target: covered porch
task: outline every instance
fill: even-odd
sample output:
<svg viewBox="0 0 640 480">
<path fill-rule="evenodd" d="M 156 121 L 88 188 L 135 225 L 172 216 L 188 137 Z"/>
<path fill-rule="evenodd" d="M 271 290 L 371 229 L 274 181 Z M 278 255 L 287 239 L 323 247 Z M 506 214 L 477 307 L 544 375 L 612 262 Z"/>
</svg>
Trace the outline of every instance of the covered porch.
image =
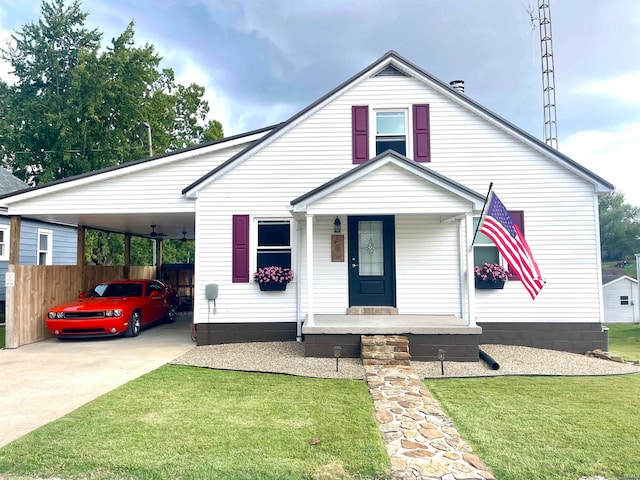
<svg viewBox="0 0 640 480">
<path fill-rule="evenodd" d="M 305 346 L 305 356 L 314 357 L 334 357 L 334 346 L 341 346 L 341 356 L 356 358 L 361 356 L 361 335 L 403 335 L 409 339 L 409 351 L 413 360 L 427 361 L 438 360 L 438 350 L 444 350 L 447 359 L 453 361 L 478 361 L 480 338 L 483 329 L 475 324 L 469 325 L 467 320 L 455 316 L 433 315 L 362 314 L 315 315 L 313 325 L 303 324 L 302 329 Z"/>
</svg>

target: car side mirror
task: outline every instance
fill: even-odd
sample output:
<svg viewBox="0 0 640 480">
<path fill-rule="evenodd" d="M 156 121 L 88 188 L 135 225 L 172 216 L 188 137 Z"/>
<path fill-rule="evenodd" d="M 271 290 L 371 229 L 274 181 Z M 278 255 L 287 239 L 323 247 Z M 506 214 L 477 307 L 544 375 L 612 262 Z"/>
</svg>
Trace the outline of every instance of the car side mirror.
<svg viewBox="0 0 640 480">
<path fill-rule="evenodd" d="M 85 294 L 84 292 L 80 292 L 78 295 L 79 300 L 80 299 L 85 298 Z"/>
</svg>

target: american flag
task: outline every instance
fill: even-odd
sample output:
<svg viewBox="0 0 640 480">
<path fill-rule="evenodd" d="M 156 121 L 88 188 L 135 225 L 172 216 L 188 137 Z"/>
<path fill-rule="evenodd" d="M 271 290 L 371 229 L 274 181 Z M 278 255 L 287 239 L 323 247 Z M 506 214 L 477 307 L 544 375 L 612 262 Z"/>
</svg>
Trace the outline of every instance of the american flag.
<svg viewBox="0 0 640 480">
<path fill-rule="evenodd" d="M 508 211 L 496 195 L 491 191 L 488 198 L 484 213 L 480 220 L 479 231 L 491 239 L 508 263 L 512 271 L 518 275 L 523 285 L 527 290 L 533 300 L 545 284 L 537 264 L 523 235 L 513 221 Z"/>
</svg>

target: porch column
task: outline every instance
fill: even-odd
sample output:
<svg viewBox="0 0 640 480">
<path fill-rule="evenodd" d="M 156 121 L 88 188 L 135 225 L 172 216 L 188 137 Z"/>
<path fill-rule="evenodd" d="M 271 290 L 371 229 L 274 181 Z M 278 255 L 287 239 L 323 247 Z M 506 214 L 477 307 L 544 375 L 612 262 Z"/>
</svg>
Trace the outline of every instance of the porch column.
<svg viewBox="0 0 640 480">
<path fill-rule="evenodd" d="M 306 243 L 307 263 L 307 308 L 307 326 L 314 326 L 314 285 L 313 278 L 314 280 L 313 260 L 314 262 L 313 253 L 313 225 L 314 215 L 306 213 L 306 233 L 307 239 Z"/>
<path fill-rule="evenodd" d="M 466 274 L 467 296 L 468 306 L 467 310 L 468 314 L 468 326 L 476 326 L 475 292 L 474 267 L 473 245 L 472 245 L 474 233 L 473 218 L 472 212 L 465 215 L 466 251 L 467 251 L 466 260 Z"/>
</svg>

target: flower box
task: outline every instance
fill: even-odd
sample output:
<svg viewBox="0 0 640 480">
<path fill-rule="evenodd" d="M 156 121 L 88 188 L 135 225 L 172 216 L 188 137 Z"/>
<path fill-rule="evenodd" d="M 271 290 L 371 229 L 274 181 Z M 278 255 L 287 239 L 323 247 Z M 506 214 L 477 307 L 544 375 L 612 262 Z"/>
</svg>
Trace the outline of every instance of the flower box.
<svg viewBox="0 0 640 480">
<path fill-rule="evenodd" d="M 474 267 L 475 281 L 475 289 L 503 289 L 505 282 L 509 279 L 509 274 L 507 269 L 498 264 L 490 263 L 486 263 Z"/>
<path fill-rule="evenodd" d="M 286 290 L 286 286 L 293 278 L 293 274 L 290 268 L 276 266 L 260 267 L 257 272 L 254 273 L 254 279 L 258 284 L 261 291 L 282 291 Z"/>
<path fill-rule="evenodd" d="M 504 289 L 505 280 L 495 280 L 497 281 L 489 280 L 483 280 L 479 278 L 475 278 L 475 289 Z"/>
<path fill-rule="evenodd" d="M 259 287 L 261 291 L 282 291 L 286 290 L 287 283 L 259 283 Z"/>
</svg>

